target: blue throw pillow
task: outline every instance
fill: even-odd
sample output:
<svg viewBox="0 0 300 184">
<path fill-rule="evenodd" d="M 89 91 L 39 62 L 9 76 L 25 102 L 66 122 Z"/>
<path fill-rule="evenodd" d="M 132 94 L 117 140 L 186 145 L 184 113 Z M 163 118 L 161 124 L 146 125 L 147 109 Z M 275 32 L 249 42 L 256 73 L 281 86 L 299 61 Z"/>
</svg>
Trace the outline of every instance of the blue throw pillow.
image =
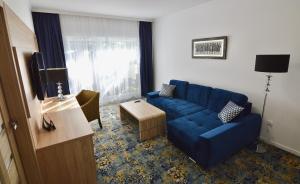
<svg viewBox="0 0 300 184">
<path fill-rule="evenodd" d="M 209 96 L 212 89 L 211 87 L 204 86 L 193 84 L 189 84 L 187 88 L 187 92 L 186 99 L 187 100 L 193 103 L 195 103 L 203 107 L 207 107 L 208 101 Z"/>
<path fill-rule="evenodd" d="M 189 83 L 186 81 L 174 80 L 170 80 L 170 84 L 169 82 L 170 85 L 175 85 L 176 87 L 176 89 L 174 91 L 174 96 L 175 98 L 186 99 L 186 93 L 187 87 Z"/>
<path fill-rule="evenodd" d="M 230 91 L 215 88 L 211 91 L 208 103 L 208 109 L 209 109 L 218 113 L 219 113 L 226 104 L 230 101 L 231 101 L 238 105 L 238 106 L 245 107 L 246 103 L 247 105 L 248 97 L 242 94 Z"/>
</svg>

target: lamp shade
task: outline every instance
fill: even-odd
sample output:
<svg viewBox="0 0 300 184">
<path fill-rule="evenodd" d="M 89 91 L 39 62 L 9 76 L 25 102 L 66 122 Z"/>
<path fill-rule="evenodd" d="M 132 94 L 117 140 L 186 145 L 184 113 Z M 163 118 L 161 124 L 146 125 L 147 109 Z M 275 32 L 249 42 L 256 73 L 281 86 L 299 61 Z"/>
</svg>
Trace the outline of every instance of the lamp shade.
<svg viewBox="0 0 300 184">
<path fill-rule="evenodd" d="M 54 83 L 66 81 L 68 78 L 67 69 L 65 68 L 47 68 L 46 72 L 47 74 L 47 82 L 56 82 Z"/>
<path fill-rule="evenodd" d="M 284 73 L 288 72 L 289 63 L 290 55 L 256 55 L 255 71 L 261 72 L 276 73 Z"/>
</svg>

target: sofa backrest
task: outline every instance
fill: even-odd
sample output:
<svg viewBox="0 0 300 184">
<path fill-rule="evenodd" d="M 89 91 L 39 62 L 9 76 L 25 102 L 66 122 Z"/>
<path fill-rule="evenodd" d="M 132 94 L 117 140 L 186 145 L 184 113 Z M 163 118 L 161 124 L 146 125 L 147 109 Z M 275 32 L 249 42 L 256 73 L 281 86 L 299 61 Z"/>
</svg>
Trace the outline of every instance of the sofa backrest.
<svg viewBox="0 0 300 184">
<path fill-rule="evenodd" d="M 230 101 L 234 102 L 235 103 L 240 106 L 245 107 L 248 101 L 248 97 L 242 94 L 229 91 L 221 89 L 216 88 L 212 89 L 212 90 L 208 100 L 208 109 L 209 109 L 216 112 L 220 112 L 226 104 Z"/>
<path fill-rule="evenodd" d="M 176 87 L 174 91 L 174 94 L 173 95 L 175 98 L 186 99 L 186 95 L 187 87 L 189 83 L 186 81 L 174 80 L 170 80 L 170 84 L 169 82 L 170 85 L 175 85 Z"/>
<path fill-rule="evenodd" d="M 212 88 L 211 87 L 203 86 L 195 84 L 189 84 L 187 88 L 186 100 L 193 103 L 197 104 L 203 107 L 207 107 L 209 96 L 211 92 Z"/>
</svg>

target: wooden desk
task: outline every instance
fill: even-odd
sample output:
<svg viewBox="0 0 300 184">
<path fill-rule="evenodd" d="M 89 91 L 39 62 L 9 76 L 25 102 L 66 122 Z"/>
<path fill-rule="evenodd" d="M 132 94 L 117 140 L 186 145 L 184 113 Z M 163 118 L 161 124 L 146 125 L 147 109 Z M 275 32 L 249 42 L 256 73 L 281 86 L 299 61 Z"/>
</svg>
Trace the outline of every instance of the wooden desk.
<svg viewBox="0 0 300 184">
<path fill-rule="evenodd" d="M 49 132 L 41 128 L 39 128 L 37 135 L 36 152 L 39 165 L 42 174 L 43 180 L 45 184 L 62 183 L 70 183 L 74 184 L 81 183 L 96 183 L 96 168 L 94 156 L 94 150 L 92 138 L 93 132 L 80 107 L 75 97 L 68 95 L 66 101 L 58 102 L 55 98 L 46 99 L 43 103 L 42 108 L 42 112 L 47 114 L 47 115 L 54 123 L 56 127 L 56 130 Z"/>
</svg>

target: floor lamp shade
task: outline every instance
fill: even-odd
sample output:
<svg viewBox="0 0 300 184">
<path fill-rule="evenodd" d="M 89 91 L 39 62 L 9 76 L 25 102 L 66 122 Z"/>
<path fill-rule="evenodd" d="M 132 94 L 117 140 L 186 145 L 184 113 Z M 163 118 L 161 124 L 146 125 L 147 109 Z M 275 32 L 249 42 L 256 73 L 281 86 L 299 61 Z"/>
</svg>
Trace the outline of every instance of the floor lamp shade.
<svg viewBox="0 0 300 184">
<path fill-rule="evenodd" d="M 288 72 L 289 63 L 290 55 L 256 55 L 255 71 L 259 72 L 276 73 L 284 73 Z"/>
</svg>

